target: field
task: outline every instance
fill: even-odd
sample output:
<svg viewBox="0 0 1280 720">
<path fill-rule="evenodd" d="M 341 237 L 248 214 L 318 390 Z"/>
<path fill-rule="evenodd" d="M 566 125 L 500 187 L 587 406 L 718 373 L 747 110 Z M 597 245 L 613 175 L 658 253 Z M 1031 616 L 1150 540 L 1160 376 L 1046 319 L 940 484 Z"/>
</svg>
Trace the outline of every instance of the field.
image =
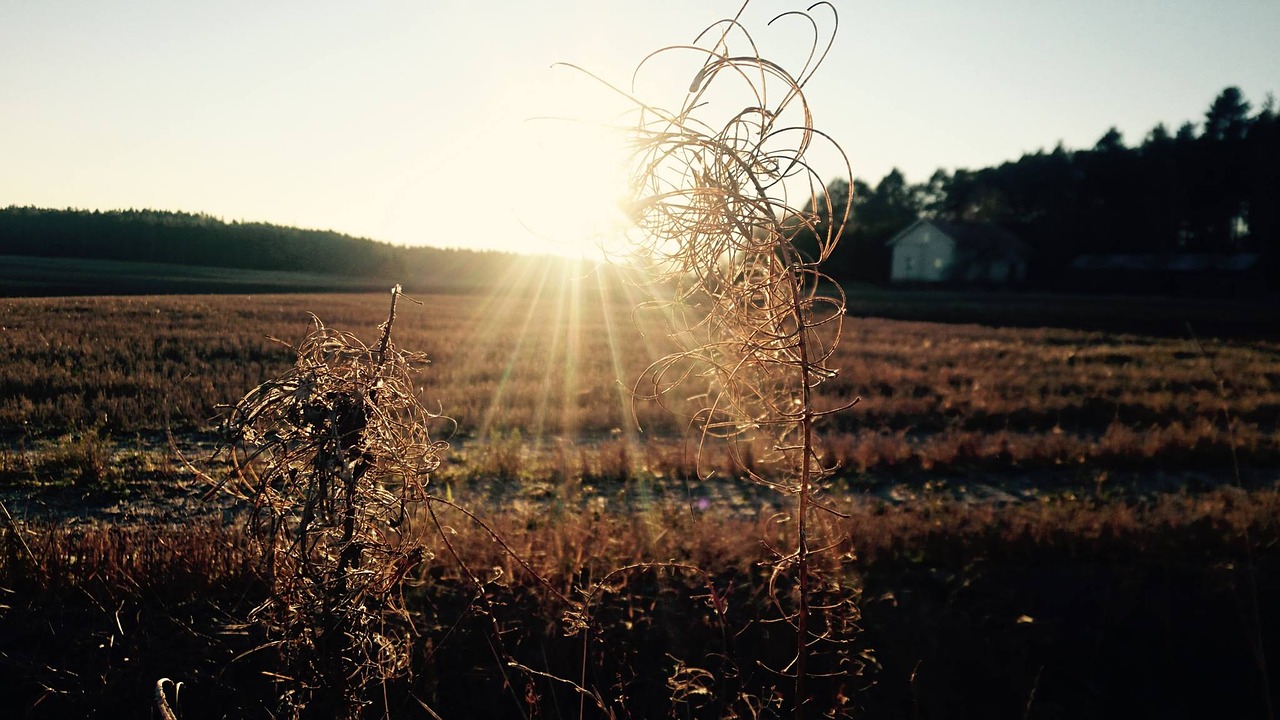
<svg viewBox="0 0 1280 720">
<path fill-rule="evenodd" d="M 37 295 L 45 296 L 185 293 L 244 293 L 326 291 L 330 292 L 372 290 L 381 285 L 372 281 L 298 272 L 278 272 L 123 261 L 0 255 L 0 295 L 19 297 Z"/>
<path fill-rule="evenodd" d="M 1280 586 L 1280 341 L 1256 321 L 1198 341 L 1175 333 L 1180 307 L 1152 307 L 1153 318 L 1121 332 L 1093 317 L 1103 306 L 1065 302 L 1044 312 L 1078 329 L 1035 327 L 1027 307 L 989 301 L 985 317 L 1009 319 L 1005 327 L 856 316 L 891 302 L 887 296 L 856 300 L 823 402 L 862 401 L 821 428 L 824 461 L 838 465 L 829 500 L 849 517 L 826 517 L 823 531 L 844 543 L 824 571 L 857 598 L 842 620 L 859 627 L 839 675 L 816 686 L 851 709 L 871 717 L 1271 716 Z M 699 449 L 677 416 L 630 397 L 647 364 L 667 349 L 659 318 L 633 313 L 634 297 L 598 275 L 544 271 L 494 295 L 428 295 L 402 307 L 394 342 L 432 359 L 420 378 L 423 399 L 450 417 L 432 431 L 452 445 L 432 491 L 475 512 L 485 526 L 441 505 L 442 532 L 426 534 L 433 553 L 406 594 L 419 634 L 412 679 L 386 688 L 392 716 L 421 714 L 418 698 L 444 717 L 571 717 L 583 696 L 551 674 L 595 692 L 585 712 L 637 717 L 775 716 L 786 690 L 762 667 L 786 664 L 787 640 L 769 623 L 765 544 L 787 529 L 779 499 L 742 481 L 754 455 L 738 465 L 720 445 Z M 185 680 L 182 717 L 266 716 L 273 693 L 270 653 L 245 654 L 260 640 L 237 620 L 263 592 L 234 505 L 199 499 L 204 487 L 177 453 L 206 469 L 220 407 L 288 368 L 311 317 L 374 342 L 387 310 L 385 294 L 12 299 L 0 301 L 0 492 L 6 508 L 0 625 L 5 705 L 31 717 L 140 715 L 159 676 Z M 568 611 L 591 613 L 590 631 L 567 637 L 562 619 Z M 588 608 L 564 604 L 579 588 L 600 590 Z M 952 312 L 983 316 L 982 307 L 951 303 Z"/>
</svg>

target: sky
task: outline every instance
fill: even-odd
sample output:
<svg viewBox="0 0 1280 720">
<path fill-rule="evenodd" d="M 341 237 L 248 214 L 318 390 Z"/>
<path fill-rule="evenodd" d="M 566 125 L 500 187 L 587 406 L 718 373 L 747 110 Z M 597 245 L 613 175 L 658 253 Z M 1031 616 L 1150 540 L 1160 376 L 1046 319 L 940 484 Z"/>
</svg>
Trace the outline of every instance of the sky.
<svg viewBox="0 0 1280 720">
<path fill-rule="evenodd" d="M 622 88 L 631 88 L 632 72 L 646 55 L 660 47 L 689 44 L 711 22 L 737 14 L 741 0 L 541 0 L 537 2 L 331 1 L 181 3 L 153 0 L 0 0 L 0 205 L 95 209 L 153 208 L 335 231 L 401 244 L 574 254 L 585 237 L 612 228 L 614 198 L 622 192 L 622 131 L 635 118 L 631 101 L 564 63 L 575 64 Z M 1256 109 L 1280 86 L 1280 3 L 1273 0 L 974 0 L 836 1 L 839 23 L 831 53 L 806 89 L 815 127 L 833 137 L 847 154 L 854 176 L 874 183 L 896 166 L 914 183 L 938 169 L 980 168 L 1062 143 L 1070 149 L 1089 148 L 1113 125 L 1134 145 L 1154 126 L 1197 122 L 1222 88 L 1237 85 Z M 808 3 L 762 0 L 748 4 L 742 20 L 766 58 L 797 69 L 811 44 L 812 29 L 793 18 L 768 25 L 770 18 Z M 648 65 L 637 90 L 646 102 L 675 103 L 688 86 L 688 64 Z M 826 181 L 846 173 L 835 152 L 822 150 L 813 158 Z M 830 33 L 831 13 L 818 9 L 820 32 Z"/>
</svg>

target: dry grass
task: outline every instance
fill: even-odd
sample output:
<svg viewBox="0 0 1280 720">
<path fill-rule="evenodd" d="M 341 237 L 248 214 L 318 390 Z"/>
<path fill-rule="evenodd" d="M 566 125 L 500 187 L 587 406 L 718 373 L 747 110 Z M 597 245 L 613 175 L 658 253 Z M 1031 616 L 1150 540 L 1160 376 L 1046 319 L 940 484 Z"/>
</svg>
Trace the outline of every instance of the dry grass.
<svg viewBox="0 0 1280 720">
<path fill-rule="evenodd" d="M 1231 412 L 1245 461 L 1272 463 L 1280 456 L 1280 344 L 1268 341 L 1209 341 L 1203 358 L 1189 340 L 1068 330 L 1003 328 L 867 319 L 848 321 L 844 346 L 831 361 L 845 370 L 825 386 L 832 403 L 861 395 L 859 412 L 821 428 L 835 459 L 847 470 L 876 473 L 951 469 L 1012 470 L 1121 464 L 1150 469 L 1221 465 L 1230 434 L 1223 410 Z M 40 434 L 92 426 L 100 417 L 118 442 L 133 443 L 132 431 L 163 428 L 167 413 L 177 427 L 211 427 L 217 404 L 230 402 L 293 362 L 285 349 L 265 338 L 300 339 L 312 311 L 339 327 L 374 327 L 382 318 L 379 296 L 328 296 L 0 300 L 5 343 L 0 344 L 0 423 L 20 440 L 25 426 L 33 449 Z M 527 474 L 549 479 L 556 456 L 594 464 L 599 441 L 630 442 L 628 397 L 618 380 L 631 381 L 662 351 L 660 325 L 640 325 L 650 333 L 642 338 L 625 302 L 613 302 L 621 293 L 587 293 L 588 302 L 572 302 L 596 281 L 550 282 L 541 297 L 432 296 L 403 313 L 401 343 L 429 354 L 434 363 L 421 377 L 424 402 L 443 405 L 459 420 L 463 451 L 478 459 L 484 438 L 519 431 L 523 445 L 532 448 Z M 682 425 L 655 407 L 638 408 L 649 445 L 630 453 L 641 471 L 655 453 L 678 456 Z M 1222 398 L 1206 360 L 1211 359 L 1230 386 Z"/>
<path fill-rule="evenodd" d="M 242 526 L 215 523 L 200 523 L 188 526 L 97 526 L 81 527 L 35 524 L 9 525 L 4 532 L 3 587 L 29 605 L 81 595 L 91 597 L 104 606 L 128 597 L 161 595 L 174 599 L 195 599 L 227 586 L 242 584 L 254 577 L 254 553 Z"/>
<path fill-rule="evenodd" d="M 1257 710 L 1258 700 L 1248 669 L 1249 654 L 1235 608 L 1247 599 L 1250 573 L 1259 573 L 1263 607 L 1273 606 L 1280 539 L 1280 493 L 1223 489 L 1195 495 L 1167 495 L 1144 502 L 1056 499 L 1011 506 L 976 504 L 931 494 L 895 505 L 857 498 L 842 506 L 850 519 L 822 518 L 826 531 L 846 538 L 855 556 L 833 575 L 863 594 L 861 623 L 876 654 L 863 656 L 879 686 L 852 696 L 853 704 L 878 717 L 980 701 L 986 707 L 1022 709 L 1039 663 L 1047 665 L 1038 703 L 1087 714 L 1092 702 L 1165 708 L 1175 701 L 1200 710 Z M 508 686 L 488 644 L 496 621 L 511 656 L 529 668 L 576 679 L 581 661 L 581 637 L 563 638 L 561 592 L 594 585 L 611 571 L 654 558 L 705 568 L 708 576 L 676 569 L 640 570 L 613 577 L 592 607 L 587 682 L 628 699 L 634 713 L 648 717 L 718 716 L 730 710 L 745 711 L 741 696 L 768 697 L 771 680 L 752 670 L 754 658 L 785 658 L 788 643 L 759 622 L 772 612 L 762 587 L 770 554 L 755 538 L 782 540 L 790 531 L 769 505 L 738 514 L 691 512 L 681 500 L 632 505 L 586 498 L 573 507 L 525 498 L 483 512 L 541 580 L 493 542 L 490 534 L 453 510 L 440 510 L 454 552 L 471 568 L 484 569 L 479 589 L 437 537 L 429 542 L 437 557 L 417 570 L 406 600 L 425 638 L 414 654 L 414 681 L 387 687 L 389 705 L 410 714 L 413 692 L 447 718 L 482 713 L 495 717 L 575 715 L 576 697 L 537 677 Z M 226 610 L 256 602 L 264 591 L 252 570 L 258 551 L 239 527 L 204 525 L 195 527 L 107 528 L 9 527 L 3 531 L 0 586 L 8 589 L 0 629 L 13 639 L 0 663 L 10 678 L 0 696 L 40 718 L 137 708 L 157 679 L 191 667 L 183 717 L 262 716 L 273 707 L 275 685 L 259 673 L 261 655 L 230 661 L 255 644 L 254 636 L 218 634 Z M 1207 692 L 1170 694 L 1166 683 L 1186 676 L 1194 668 Z M 964 678 L 977 696 L 944 684 L 945 677 Z M 697 686 L 697 669 L 715 673 L 716 681 Z M 1148 688 L 1138 681 L 1150 671 L 1165 682 Z M 1256 637 L 1270 643 L 1276 635 L 1265 628 Z M 725 625 L 744 632 L 721 637 Z"/>
<path fill-rule="evenodd" d="M 1249 534 L 1255 552 L 1272 552 L 1280 540 L 1280 491 L 1224 488 L 1197 494 L 1164 494 L 1145 501 L 1057 498 L 1012 505 L 971 502 L 936 493 L 893 504 L 857 496 L 844 498 L 839 505 L 849 518 L 822 516 L 831 533 L 847 539 L 858 558 L 845 572 L 882 564 L 975 562 L 992 557 L 1031 557 L 1048 550 L 1064 555 L 1087 555 L 1099 549 L 1139 557 L 1189 560 L 1198 556 L 1239 557 L 1248 551 L 1240 539 Z M 738 513 L 691 510 L 681 497 L 635 504 L 595 497 L 571 507 L 532 498 L 519 499 L 485 510 L 488 528 L 505 539 L 510 549 L 495 544 L 489 531 L 448 510 L 440 510 L 454 548 L 469 566 L 494 569 L 503 582 L 524 587 L 543 605 L 546 617 L 556 617 L 560 596 L 547 593 L 543 579 L 563 593 L 591 583 L 611 571 L 658 557 L 707 568 L 728 577 L 760 577 L 768 552 L 759 542 L 782 540 L 789 531 L 785 517 L 768 501 Z M 23 602 L 40 604 L 47 598 L 68 599 L 85 590 L 101 600 L 171 590 L 175 597 L 196 598 L 217 587 L 256 581 L 257 549 L 243 526 L 206 523 L 193 526 L 79 527 L 35 524 L 8 525 L 4 530 L 0 585 L 21 594 Z M 423 564 L 414 575 L 419 580 L 469 582 L 437 537 L 427 537 L 427 547 L 437 559 Z M 528 563 L 517 562 L 509 549 Z"/>
</svg>

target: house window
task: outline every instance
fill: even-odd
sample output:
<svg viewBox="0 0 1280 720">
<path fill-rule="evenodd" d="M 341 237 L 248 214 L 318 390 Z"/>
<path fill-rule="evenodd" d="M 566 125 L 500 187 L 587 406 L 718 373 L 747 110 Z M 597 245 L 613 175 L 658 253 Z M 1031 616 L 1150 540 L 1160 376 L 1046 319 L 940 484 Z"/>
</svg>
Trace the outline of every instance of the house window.
<svg viewBox="0 0 1280 720">
<path fill-rule="evenodd" d="M 943 266 L 943 260 L 940 258 L 934 258 L 933 265 L 934 269 L 941 269 Z"/>
</svg>

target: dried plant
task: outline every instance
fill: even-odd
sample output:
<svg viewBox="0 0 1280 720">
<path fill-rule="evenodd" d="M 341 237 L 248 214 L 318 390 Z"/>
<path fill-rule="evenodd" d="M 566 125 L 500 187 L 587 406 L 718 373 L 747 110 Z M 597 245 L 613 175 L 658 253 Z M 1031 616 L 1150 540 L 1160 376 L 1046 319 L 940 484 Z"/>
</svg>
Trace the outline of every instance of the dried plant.
<svg viewBox="0 0 1280 720">
<path fill-rule="evenodd" d="M 796 715 L 804 715 L 808 696 L 807 679 L 817 672 L 840 674 L 848 670 L 838 662 L 813 669 L 809 658 L 830 648 L 841 654 L 850 630 L 833 619 L 849 616 L 850 593 L 832 592 L 839 579 L 822 577 L 811 562 L 813 553 L 834 551 L 838 544 L 811 535 L 811 514 L 823 509 L 824 481 L 833 469 L 824 465 L 815 428 L 821 418 L 849 407 L 821 408 L 814 393 L 838 371 L 828 364 L 840 335 L 845 302 L 841 289 L 818 269 L 840 236 L 851 198 L 831 199 L 807 157 L 816 143 L 826 141 L 843 161 L 843 171 L 850 176 L 848 162 L 832 140 L 815 129 L 803 89 L 830 49 L 837 23 L 834 6 L 819 2 L 804 12 L 787 12 L 770 22 L 802 21 L 813 28 L 813 43 L 804 66 L 795 74 L 762 56 L 739 16 L 711 25 L 692 45 L 666 48 L 650 55 L 635 71 L 638 78 L 659 55 L 693 54 L 696 70 L 678 108 L 670 111 L 638 99 L 632 215 L 638 231 L 633 260 L 657 299 L 649 305 L 665 312 L 673 338 L 685 348 L 652 364 L 636 387 L 636 396 L 661 402 L 692 397 L 697 409 L 687 418 L 705 446 L 710 439 L 728 440 L 742 459 L 738 464 L 746 478 L 794 497 L 794 549 L 776 552 L 770 589 L 780 620 L 793 625 L 797 637 L 794 661 L 776 672 L 794 678 Z M 753 462 L 782 468 L 777 477 L 755 472 L 745 458 L 759 445 L 763 454 Z M 831 32 L 823 40 L 816 12 L 829 13 Z"/>
<path fill-rule="evenodd" d="M 400 595 L 401 580 L 422 560 L 423 550 L 410 533 L 416 506 L 425 499 L 425 485 L 447 445 L 430 437 L 427 430 L 441 417 L 418 402 L 412 372 L 427 362 L 424 355 L 400 351 L 391 343 L 399 287 L 392 290 L 391 309 L 376 346 L 368 347 L 351 334 L 327 328 L 319 321 L 297 349 L 293 370 L 250 391 L 227 415 L 224 425 L 236 474 L 222 488 L 253 504 L 250 526 L 262 553 L 262 566 L 271 596 L 251 613 L 284 657 L 282 701 L 293 716 L 358 717 L 369 684 L 405 674 L 409 666 L 407 634 L 412 629 Z"/>
</svg>

